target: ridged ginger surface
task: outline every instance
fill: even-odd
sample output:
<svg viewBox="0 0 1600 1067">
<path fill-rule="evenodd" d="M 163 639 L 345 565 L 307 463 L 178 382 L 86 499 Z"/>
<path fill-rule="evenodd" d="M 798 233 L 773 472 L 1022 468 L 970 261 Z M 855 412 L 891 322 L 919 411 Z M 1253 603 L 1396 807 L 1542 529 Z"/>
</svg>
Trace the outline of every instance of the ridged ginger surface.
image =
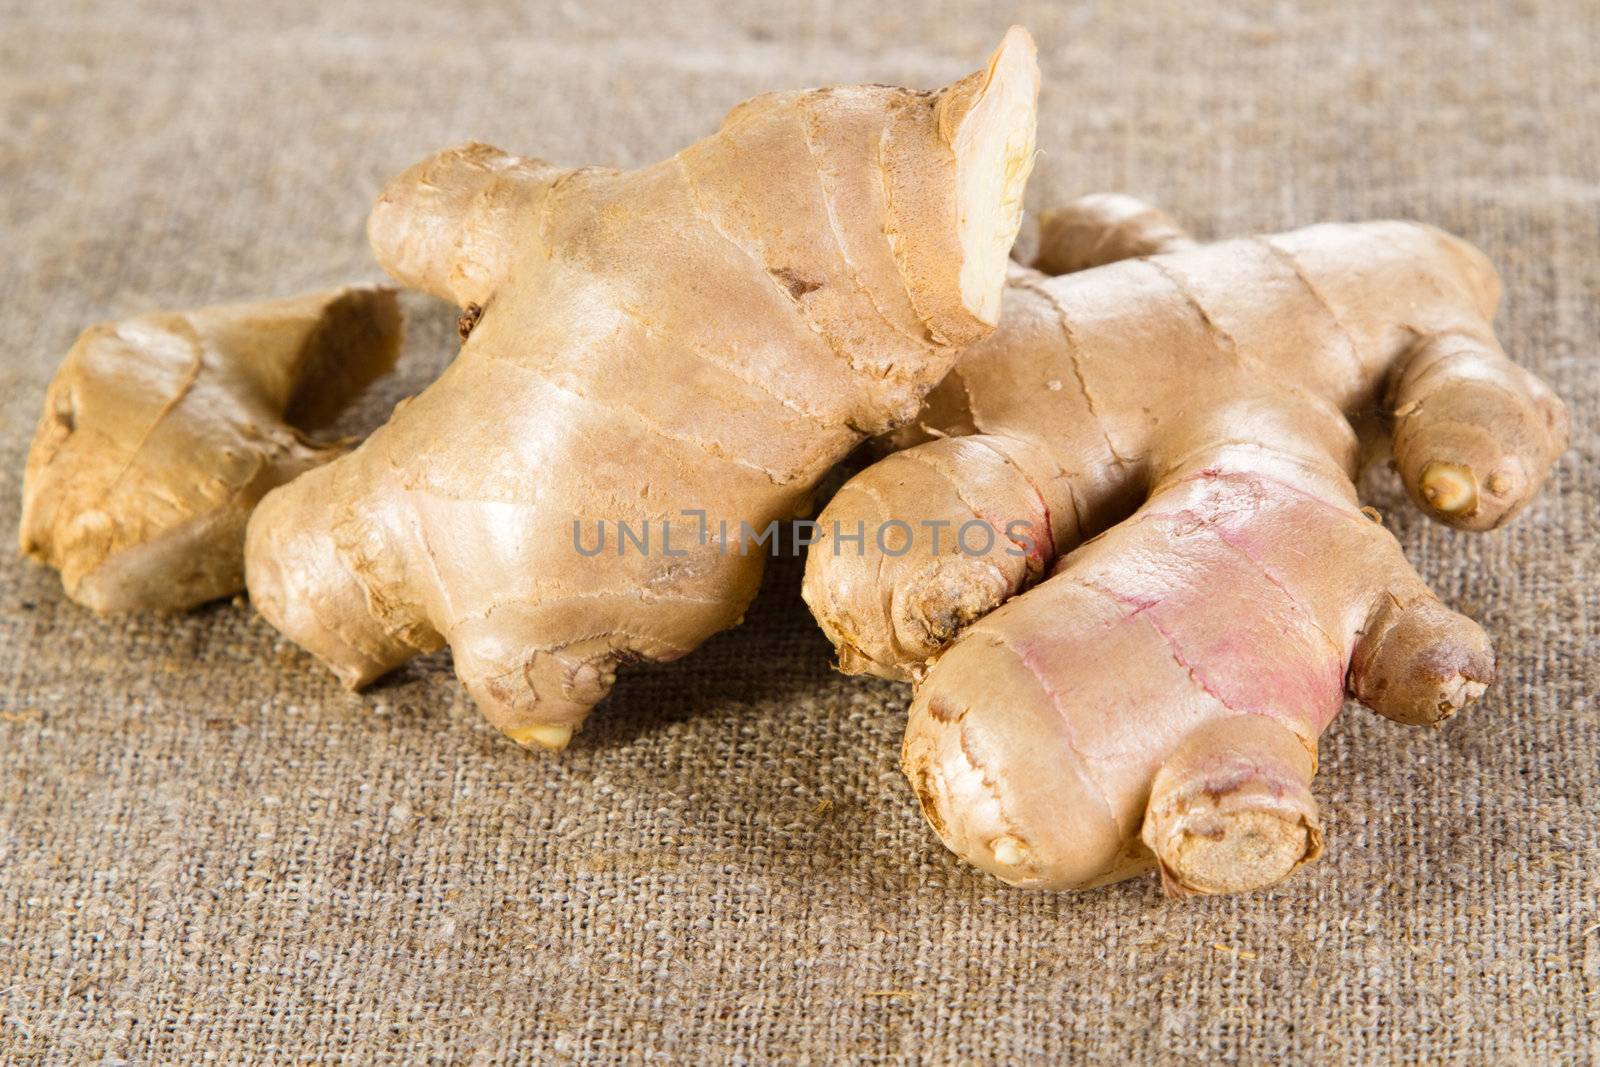
<svg viewBox="0 0 1600 1067">
<path fill-rule="evenodd" d="M 403 320 L 392 289 L 348 288 L 281 300 L 156 313 L 92 327 L 82 334 L 61 364 L 48 390 L 25 470 L 20 541 L 23 552 L 60 571 L 67 596 L 99 612 L 183 610 L 243 589 L 245 528 L 251 510 L 269 490 L 347 451 L 349 442 L 311 439 L 306 433 L 326 425 L 372 380 L 392 367 L 399 350 Z"/>
<path fill-rule="evenodd" d="M 1013 29 L 984 69 L 936 93 L 869 85 L 767 94 L 734 108 L 717 132 L 661 163 L 632 172 L 561 168 L 475 144 L 436 154 L 391 183 L 373 212 L 368 230 L 381 263 L 399 280 L 462 304 L 466 341 L 453 365 L 354 453 L 268 496 L 249 525 L 249 593 L 263 616 L 357 687 L 419 654 L 449 644 L 462 682 L 492 722 L 519 743 L 560 749 L 612 684 L 619 663 L 674 659 L 738 620 L 760 581 L 760 550 L 745 555 L 696 541 L 687 510 L 758 529 L 801 512 L 817 479 L 861 440 L 909 419 L 961 349 L 994 328 L 1033 148 L 1037 72 L 1031 39 Z M 574 530 L 624 522 L 657 534 L 652 550 L 582 554 Z M 660 532 L 669 523 L 674 554 L 661 551 Z"/>
<path fill-rule="evenodd" d="M 1443 606 L 1406 561 L 1396 540 L 1358 501 L 1354 481 L 1364 463 L 1387 452 L 1416 503 L 1438 521 L 1479 531 L 1503 524 L 1533 496 L 1566 444 L 1566 410 L 1546 386 L 1503 356 L 1491 326 L 1501 286 L 1479 251 L 1433 227 L 1397 221 L 1318 227 L 1198 246 L 1162 215 L 1122 198 L 1094 198 L 1044 218 L 1037 262 L 1061 268 L 1105 265 L 1056 277 L 1018 267 L 1007 290 L 1002 328 L 963 356 L 894 453 L 847 482 L 819 518 L 826 538 L 811 548 L 804 593 L 848 670 L 916 680 L 902 762 L 931 826 L 955 853 L 1015 885 L 1083 889 L 1158 866 L 1172 893 L 1235 891 L 1272 883 L 1321 851 L 1322 835 L 1310 789 L 1318 738 L 1348 695 L 1401 723 L 1435 724 L 1481 694 L 1495 673 L 1491 645 L 1479 625 Z M 909 532 L 880 550 L 870 532 L 897 519 Z M 833 538 L 835 524 L 850 535 L 865 526 L 864 551 Z"/>
</svg>

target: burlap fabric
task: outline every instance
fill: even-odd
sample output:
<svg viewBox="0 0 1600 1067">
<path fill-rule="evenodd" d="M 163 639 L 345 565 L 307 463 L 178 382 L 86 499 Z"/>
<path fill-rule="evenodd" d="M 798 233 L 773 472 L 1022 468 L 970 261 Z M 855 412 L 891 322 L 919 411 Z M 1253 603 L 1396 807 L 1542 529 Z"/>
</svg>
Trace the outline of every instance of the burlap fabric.
<svg viewBox="0 0 1600 1067">
<path fill-rule="evenodd" d="M 1407 730 L 1351 707 L 1327 736 L 1317 791 L 1326 808 L 1329 855 L 1276 890 L 1236 899 L 1166 902 L 1150 878 L 1085 895 L 1020 894 L 957 865 L 925 828 L 896 767 L 906 690 L 839 677 L 797 595 L 799 566 L 778 565 L 746 625 L 678 664 L 628 676 L 564 759 L 524 754 L 480 723 L 439 656 L 355 697 L 237 604 L 178 619 L 97 619 L 63 600 L 54 575 L 7 554 L 0 567 L 0 1062 L 1011 1062 L 1580 1063 L 1600 1058 L 1600 747 L 1596 428 L 1600 420 L 1600 7 L 1571 2 L 1062 4 L 629 2 L 593 4 L 72 3 L 5 0 L 0 12 L 0 528 L 15 530 L 23 458 L 46 380 L 80 328 L 107 317 L 377 278 L 361 226 L 380 181 L 436 147 L 473 137 L 567 162 L 649 163 L 710 129 L 732 103 L 767 88 L 863 79 L 934 86 L 975 66 L 1013 18 L 1037 34 L 1046 80 L 1034 204 L 1102 188 L 1148 195 L 1208 235 L 1279 229 L 1319 220 L 1403 216 L 1438 222 L 1482 245 L 1504 272 L 1506 347 L 1553 382 L 1574 408 L 1575 443 L 1540 501 L 1508 531 L 1476 538 L 1425 525 L 1379 477 L 1371 494 L 1443 597 L 1479 617 L 1498 642 L 1502 676 L 1482 706 L 1437 732 Z M 452 312 L 419 298 L 404 373 L 352 421 L 368 426 L 453 354 Z"/>
</svg>

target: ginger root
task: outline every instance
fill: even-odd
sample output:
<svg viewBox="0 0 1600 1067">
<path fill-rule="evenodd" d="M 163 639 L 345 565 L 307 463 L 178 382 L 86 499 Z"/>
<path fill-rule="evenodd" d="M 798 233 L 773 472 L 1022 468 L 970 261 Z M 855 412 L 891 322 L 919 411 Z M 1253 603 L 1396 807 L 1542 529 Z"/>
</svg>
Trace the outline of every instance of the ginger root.
<svg viewBox="0 0 1600 1067">
<path fill-rule="evenodd" d="M 671 660 L 738 620 L 760 581 L 761 556 L 720 549 L 720 523 L 757 529 L 804 509 L 814 483 L 861 439 L 909 419 L 963 347 L 994 328 L 1033 150 L 1038 77 L 1032 40 L 1014 28 L 984 69 L 934 93 L 870 85 L 768 94 L 735 107 L 717 132 L 662 163 L 633 172 L 561 168 L 475 144 L 439 153 L 394 180 L 373 209 L 368 231 L 379 260 L 395 278 L 463 305 L 464 346 L 452 367 L 352 454 L 268 495 L 250 522 L 246 563 L 251 600 L 271 623 L 358 688 L 420 653 L 449 644 L 460 679 L 491 721 L 519 744 L 562 749 L 625 662 Z M 597 522 L 650 528 L 654 549 L 585 555 Z"/>
<path fill-rule="evenodd" d="M 1436 724 L 1481 694 L 1495 673 L 1491 645 L 1479 625 L 1443 606 L 1406 561 L 1395 538 L 1360 508 L 1353 479 L 1384 437 L 1410 496 L 1433 518 L 1467 531 L 1500 526 L 1529 501 L 1566 445 L 1566 410 L 1546 386 L 1504 357 L 1490 327 L 1500 293 L 1497 275 L 1476 248 L 1428 226 L 1399 222 L 1333 225 L 1198 246 L 1150 212 L 1104 212 L 1091 204 L 1045 220 L 1039 263 L 1077 265 L 1102 259 L 1105 248 L 1171 250 L 1058 277 L 1016 268 L 999 331 L 965 353 L 919 417 L 923 442 L 876 463 L 847 483 L 819 517 L 825 538 L 810 549 L 804 594 L 848 670 L 916 680 L 902 763 L 930 825 L 955 853 L 1014 885 L 1084 889 L 1158 866 L 1170 893 L 1233 892 L 1274 883 L 1323 848 L 1311 786 L 1318 737 L 1349 695 L 1399 723 Z M 916 531 L 899 555 L 878 550 L 870 531 L 895 519 Z M 1153 240 L 1096 232 L 1092 218 L 1142 218 Z M 863 527 L 867 538 L 844 546 L 834 534 Z"/>
<path fill-rule="evenodd" d="M 93 327 L 81 334 L 51 382 L 24 473 L 21 551 L 59 571 L 68 597 L 98 612 L 184 610 L 243 589 L 244 526 L 252 509 L 267 491 L 347 451 L 348 442 L 311 440 L 304 433 L 329 423 L 365 386 L 394 365 L 401 341 L 402 317 L 391 288 L 348 288 L 287 299 L 153 314 Z"/>
</svg>

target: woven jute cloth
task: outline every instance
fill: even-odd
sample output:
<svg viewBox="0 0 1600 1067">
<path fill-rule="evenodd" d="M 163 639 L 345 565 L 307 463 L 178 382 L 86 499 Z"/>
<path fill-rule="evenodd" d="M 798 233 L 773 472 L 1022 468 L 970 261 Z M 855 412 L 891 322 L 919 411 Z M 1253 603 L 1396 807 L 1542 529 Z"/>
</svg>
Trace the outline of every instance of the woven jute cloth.
<svg viewBox="0 0 1600 1067">
<path fill-rule="evenodd" d="M 1150 197 L 1206 236 L 1272 231 L 1329 219 L 1422 218 L 1486 249 L 1507 282 L 1499 333 L 1512 355 L 1550 380 L 1573 408 L 1574 443 L 1540 500 L 1506 531 L 1473 537 L 1426 524 L 1382 474 L 1365 489 L 1443 599 L 1480 619 L 1498 644 L 1501 676 L 1482 704 L 1437 731 L 1404 729 L 1351 705 L 1326 735 L 1316 790 L 1326 814 L 1328 854 L 1276 889 L 1237 898 L 1166 901 L 1152 877 L 1081 895 L 1015 892 L 960 865 L 927 830 L 896 767 L 907 689 L 841 677 L 798 595 L 799 563 L 776 564 L 745 624 L 676 664 L 628 674 L 562 758 L 521 752 L 479 721 L 440 654 L 354 696 L 237 602 L 174 618 L 98 618 L 64 600 L 54 573 L 0 553 L 0 1062 L 1036 1063 L 1584 1063 L 1600 1059 L 1600 529 L 1600 376 L 1600 7 L 1591 0 L 1464 3 L 814 3 L 695 0 L 506 4 L 0 1 L 0 529 L 15 530 L 25 452 L 51 371 L 84 326 L 145 310 L 280 295 L 380 276 L 363 239 L 364 214 L 383 180 L 435 148 L 473 138 L 560 161 L 636 165 L 658 160 L 711 129 L 732 103 L 769 88 L 866 81 L 935 86 L 976 67 L 1012 20 L 1035 32 L 1045 79 L 1033 207 L 1094 190 Z M 349 420 L 368 429 L 454 355 L 453 310 L 408 297 L 413 323 L 402 370 Z"/>
</svg>

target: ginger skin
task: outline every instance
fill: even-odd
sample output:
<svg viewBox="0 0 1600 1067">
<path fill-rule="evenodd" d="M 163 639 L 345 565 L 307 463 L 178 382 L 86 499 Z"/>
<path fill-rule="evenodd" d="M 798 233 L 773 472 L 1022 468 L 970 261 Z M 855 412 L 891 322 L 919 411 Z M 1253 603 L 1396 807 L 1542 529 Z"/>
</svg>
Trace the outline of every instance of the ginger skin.
<svg viewBox="0 0 1600 1067">
<path fill-rule="evenodd" d="M 1079 208 L 1045 220 L 1040 262 L 1083 265 L 1111 246 L 1172 250 L 1057 277 L 1017 267 L 997 334 L 966 352 L 922 412 L 923 442 L 890 456 L 848 481 L 819 518 L 826 537 L 810 549 L 804 594 L 848 670 L 916 680 L 902 762 L 931 826 L 955 853 L 1016 886 L 1087 888 L 1158 867 L 1171 894 L 1233 892 L 1275 883 L 1323 848 L 1311 783 L 1318 737 L 1349 695 L 1399 723 L 1436 724 L 1479 696 L 1494 677 L 1493 650 L 1479 625 L 1443 606 L 1405 560 L 1397 540 L 1360 508 L 1354 482 L 1373 440 L 1386 437 L 1409 495 L 1433 518 L 1464 530 L 1489 530 L 1509 520 L 1535 493 L 1566 444 L 1566 409 L 1544 384 L 1503 356 L 1491 329 L 1500 283 L 1483 254 L 1429 226 L 1399 222 L 1317 226 L 1278 235 L 1197 245 L 1160 223 L 1153 242 L 1097 235 Z M 940 552 L 921 529 L 904 555 L 834 550 L 830 533 L 893 520 L 948 523 Z M 949 534 L 968 521 L 993 527 L 999 549 L 963 556 Z"/>
<path fill-rule="evenodd" d="M 413 167 L 386 188 L 368 223 L 377 258 L 395 278 L 464 306 L 462 353 L 437 383 L 402 408 L 356 452 L 268 496 L 250 523 L 247 562 L 250 596 L 264 617 L 356 688 L 442 643 L 451 646 L 458 675 L 487 717 L 517 743 L 559 750 L 611 686 L 620 663 L 674 659 L 738 620 L 758 587 L 762 559 L 698 540 L 686 508 L 757 529 L 802 510 L 817 479 L 868 434 L 886 431 L 912 416 L 961 348 L 993 330 L 1032 155 L 1038 77 L 1031 39 L 1013 29 L 984 69 L 934 94 L 872 85 L 769 94 L 735 107 L 717 132 L 662 163 L 635 172 L 559 168 L 476 144 L 443 152 Z M 592 543 L 596 521 L 671 528 L 672 552 L 580 554 L 573 531 Z"/>
<path fill-rule="evenodd" d="M 371 381 L 394 366 L 404 325 L 393 289 L 344 288 L 282 300 L 150 314 L 86 329 L 65 358 L 51 384 L 25 468 L 20 539 L 22 552 L 60 571 L 67 596 L 98 612 L 181 611 L 243 589 L 245 525 L 252 508 L 269 490 L 347 451 L 349 442 L 312 440 L 305 433 L 326 425 Z"/>
</svg>

